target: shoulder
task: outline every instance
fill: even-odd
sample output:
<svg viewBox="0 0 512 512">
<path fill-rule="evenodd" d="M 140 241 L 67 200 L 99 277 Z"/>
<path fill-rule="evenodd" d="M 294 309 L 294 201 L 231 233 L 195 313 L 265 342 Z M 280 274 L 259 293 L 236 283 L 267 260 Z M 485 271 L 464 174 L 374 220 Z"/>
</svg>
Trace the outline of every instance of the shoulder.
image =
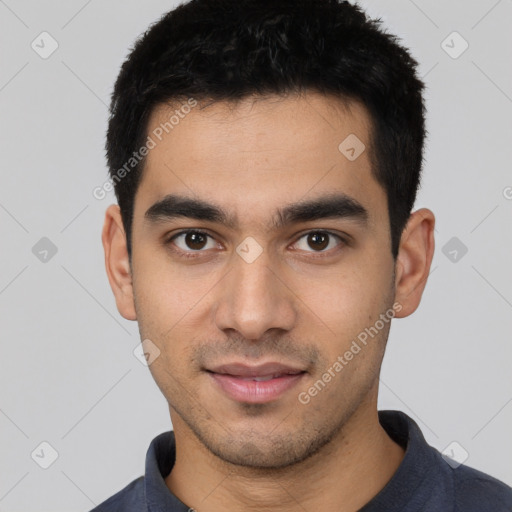
<svg viewBox="0 0 512 512">
<path fill-rule="evenodd" d="M 144 497 L 144 477 L 142 476 L 133 481 L 125 487 L 115 494 L 97 506 L 89 512 L 129 512 L 133 511 L 142 512 L 145 510 Z"/>
<path fill-rule="evenodd" d="M 454 496 L 456 507 L 456 512 L 468 512 L 472 511 L 485 512 L 508 512 L 512 511 L 512 488 L 491 476 L 480 471 L 467 466 L 462 465 L 452 470 L 454 486 Z"/>
</svg>

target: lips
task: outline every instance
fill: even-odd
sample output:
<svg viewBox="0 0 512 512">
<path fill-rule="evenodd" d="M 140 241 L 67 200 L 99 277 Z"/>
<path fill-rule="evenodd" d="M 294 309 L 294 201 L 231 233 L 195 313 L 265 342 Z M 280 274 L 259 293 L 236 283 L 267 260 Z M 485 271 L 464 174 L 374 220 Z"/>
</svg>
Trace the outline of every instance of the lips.
<svg viewBox="0 0 512 512">
<path fill-rule="evenodd" d="M 249 366 L 239 363 L 234 363 L 221 365 L 208 370 L 214 373 L 235 376 L 243 379 L 256 380 L 266 380 L 285 375 L 296 375 L 305 371 L 304 370 L 296 367 L 275 362 L 271 362 L 255 366 Z"/>
<path fill-rule="evenodd" d="M 255 366 L 249 366 L 239 363 L 233 363 L 217 366 L 207 370 L 217 387 L 226 395 L 235 401 L 249 403 L 264 403 L 277 400 L 282 395 L 296 385 L 306 372 L 300 368 L 275 362 L 271 362 Z"/>
</svg>

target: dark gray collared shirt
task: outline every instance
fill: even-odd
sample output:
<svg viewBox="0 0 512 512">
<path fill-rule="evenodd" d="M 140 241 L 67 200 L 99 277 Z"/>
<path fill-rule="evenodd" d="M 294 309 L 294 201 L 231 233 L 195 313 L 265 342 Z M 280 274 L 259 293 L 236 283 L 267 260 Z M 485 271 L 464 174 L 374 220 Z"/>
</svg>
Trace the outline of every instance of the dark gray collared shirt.
<svg viewBox="0 0 512 512">
<path fill-rule="evenodd" d="M 379 418 L 383 427 L 392 438 L 406 449 L 405 457 L 391 480 L 360 512 L 512 512 L 512 488 L 488 475 L 463 465 L 453 468 L 437 450 L 427 444 L 417 424 L 404 413 L 397 411 L 379 411 Z M 138 478 L 90 512 L 189 512 L 190 508 L 173 495 L 167 487 L 164 479 L 171 471 L 175 461 L 175 441 L 173 432 L 169 431 L 161 434 L 154 438 L 149 447 L 146 458 L 145 475 Z"/>
</svg>

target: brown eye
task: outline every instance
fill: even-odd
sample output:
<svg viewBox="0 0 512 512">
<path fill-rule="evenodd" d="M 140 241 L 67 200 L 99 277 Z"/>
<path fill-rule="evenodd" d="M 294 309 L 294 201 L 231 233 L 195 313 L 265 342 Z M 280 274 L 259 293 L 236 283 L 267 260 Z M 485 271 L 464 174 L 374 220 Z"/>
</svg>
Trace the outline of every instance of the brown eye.
<svg viewBox="0 0 512 512">
<path fill-rule="evenodd" d="M 295 243 L 296 248 L 306 252 L 325 252 L 343 243 L 344 241 L 341 237 L 332 233 L 323 231 L 312 231 L 305 234 Z"/>
<path fill-rule="evenodd" d="M 170 242 L 177 246 L 181 251 L 186 252 L 202 251 L 204 249 L 215 248 L 215 243 L 211 236 L 206 233 L 199 231 L 185 231 L 180 233 L 179 233 L 171 238 Z"/>
<path fill-rule="evenodd" d="M 185 243 L 188 248 L 195 250 L 199 250 L 205 247 L 207 241 L 207 237 L 202 233 L 190 232 L 185 235 Z"/>
<path fill-rule="evenodd" d="M 308 234 L 307 242 L 312 249 L 317 250 L 323 250 L 328 246 L 329 242 L 329 235 L 319 232 L 318 232 Z"/>
</svg>

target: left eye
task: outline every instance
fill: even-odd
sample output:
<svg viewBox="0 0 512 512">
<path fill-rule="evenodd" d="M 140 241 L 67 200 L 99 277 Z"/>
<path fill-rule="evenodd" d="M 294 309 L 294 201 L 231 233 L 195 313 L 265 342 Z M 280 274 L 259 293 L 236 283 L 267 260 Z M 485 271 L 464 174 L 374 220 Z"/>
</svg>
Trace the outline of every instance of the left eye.
<svg viewBox="0 0 512 512">
<path fill-rule="evenodd" d="M 340 237 L 331 233 L 320 231 L 314 231 L 303 235 L 295 245 L 301 250 L 305 250 L 308 251 L 308 247 L 313 249 L 313 252 L 326 252 L 326 250 L 331 249 L 343 241 Z M 333 244 L 333 239 L 337 239 L 338 244 Z"/>
<path fill-rule="evenodd" d="M 203 249 L 207 249 L 214 248 L 216 245 L 211 236 L 206 233 L 198 231 L 189 231 L 187 232 L 183 232 L 171 238 L 171 241 L 176 244 L 180 250 L 185 251 L 199 251 Z M 212 245 L 208 246 L 209 242 Z"/>
<path fill-rule="evenodd" d="M 343 241 L 339 236 L 328 233 L 325 231 L 311 231 L 300 237 L 298 241 L 294 245 L 302 251 L 315 252 L 325 252 L 334 247 Z M 337 240 L 337 244 L 332 241 Z M 313 248 L 313 251 L 309 250 Z"/>
</svg>

